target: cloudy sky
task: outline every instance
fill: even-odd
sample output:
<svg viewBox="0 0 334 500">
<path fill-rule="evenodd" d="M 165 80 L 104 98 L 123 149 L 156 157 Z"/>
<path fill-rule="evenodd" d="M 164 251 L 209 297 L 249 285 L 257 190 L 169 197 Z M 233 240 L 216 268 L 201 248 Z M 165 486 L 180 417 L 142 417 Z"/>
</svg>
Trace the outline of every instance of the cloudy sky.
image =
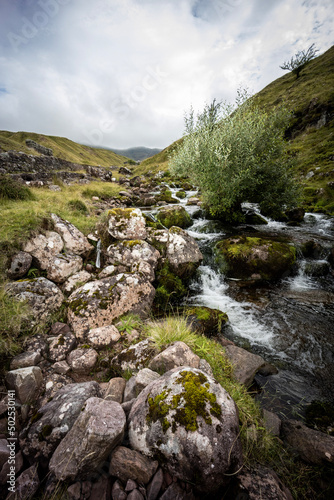
<svg viewBox="0 0 334 500">
<path fill-rule="evenodd" d="M 77 142 L 98 146 L 125 148 L 133 146 L 165 147 L 183 135 L 183 115 L 192 105 L 197 111 L 213 99 L 234 101 L 238 87 L 247 87 L 253 94 L 284 73 L 278 66 L 299 51 L 306 49 L 314 42 L 320 55 L 334 44 L 333 0 L 60 0 L 0 0 L 0 129 L 14 131 L 20 130 L 68 137 Z"/>
</svg>

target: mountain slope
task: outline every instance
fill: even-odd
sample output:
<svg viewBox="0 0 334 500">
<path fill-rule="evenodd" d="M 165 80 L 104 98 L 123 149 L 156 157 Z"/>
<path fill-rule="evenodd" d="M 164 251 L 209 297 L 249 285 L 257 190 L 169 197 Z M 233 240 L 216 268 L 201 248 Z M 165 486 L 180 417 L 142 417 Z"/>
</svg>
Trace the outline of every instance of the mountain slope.
<svg viewBox="0 0 334 500">
<path fill-rule="evenodd" d="M 125 150 L 111 148 L 112 151 L 119 155 L 121 155 L 131 159 L 135 161 L 141 161 L 160 153 L 161 149 L 156 148 L 136 147 L 131 147 L 133 148 L 123 149 Z"/>
<path fill-rule="evenodd" d="M 39 144 L 52 149 L 54 156 L 75 163 L 86 165 L 99 165 L 104 167 L 117 166 L 123 165 L 128 158 L 119 155 L 110 150 L 104 149 L 94 148 L 76 143 L 64 137 L 50 136 L 35 133 L 0 131 L 0 148 L 4 151 L 12 150 L 21 151 L 27 154 L 37 155 L 40 154 L 32 148 L 30 148 L 25 144 L 26 139 L 31 139 Z"/>
</svg>

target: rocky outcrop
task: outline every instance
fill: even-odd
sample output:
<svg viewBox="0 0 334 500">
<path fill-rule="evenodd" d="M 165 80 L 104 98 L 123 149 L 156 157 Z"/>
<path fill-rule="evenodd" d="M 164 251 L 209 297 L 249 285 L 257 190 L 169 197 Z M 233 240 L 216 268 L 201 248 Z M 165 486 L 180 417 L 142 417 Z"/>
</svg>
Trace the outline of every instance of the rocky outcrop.
<svg viewBox="0 0 334 500">
<path fill-rule="evenodd" d="M 52 149 L 46 147 L 30 139 L 28 139 L 25 141 L 27 146 L 34 149 L 38 152 L 44 155 L 51 156 L 53 156 L 53 152 Z"/>
<path fill-rule="evenodd" d="M 226 480 L 228 475 L 238 471 L 242 463 L 242 452 L 239 438 L 238 413 L 233 401 L 224 389 L 205 373 L 195 368 L 181 367 L 172 370 L 150 384 L 142 391 L 132 407 L 129 417 L 129 437 L 132 448 L 150 457 L 160 457 L 169 473 L 184 481 L 193 483 L 200 492 L 215 492 Z"/>
<path fill-rule="evenodd" d="M 100 280 L 92 281 L 79 288 L 72 293 L 68 300 L 69 307 L 68 316 L 69 322 L 77 338 L 84 341 L 86 335 L 90 329 L 110 325 L 115 319 L 128 312 L 136 313 L 143 316 L 148 314 L 154 298 L 155 290 L 149 281 L 143 275 L 134 273 L 124 273 Z"/>
<path fill-rule="evenodd" d="M 43 378 L 42 373 L 40 368 L 36 366 L 29 366 L 31 367 L 20 368 L 8 372 L 5 379 L 7 387 L 11 390 L 15 390 L 16 395 L 22 404 L 27 403 L 31 403 L 39 394 L 41 390 L 43 382 Z"/>
</svg>

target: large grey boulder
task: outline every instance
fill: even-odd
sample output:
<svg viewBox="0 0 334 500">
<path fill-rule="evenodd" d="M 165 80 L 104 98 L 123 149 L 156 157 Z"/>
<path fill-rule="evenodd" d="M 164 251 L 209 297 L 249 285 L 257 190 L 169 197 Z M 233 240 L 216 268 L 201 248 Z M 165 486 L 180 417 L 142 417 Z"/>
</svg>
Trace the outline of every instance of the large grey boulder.
<svg viewBox="0 0 334 500">
<path fill-rule="evenodd" d="M 200 370 L 188 367 L 182 367 L 171 370 L 147 386 L 140 394 L 133 405 L 128 419 L 129 425 L 129 439 L 132 448 L 150 457 L 156 457 L 163 462 L 169 473 L 183 481 L 194 483 L 198 491 L 207 493 L 213 492 L 226 483 L 229 475 L 237 472 L 242 464 L 242 452 L 239 434 L 239 424 L 238 413 L 235 403 L 225 390 L 209 376 Z"/>
<path fill-rule="evenodd" d="M 15 390 L 16 397 L 23 403 L 31 403 L 31 401 L 37 399 L 43 384 L 43 376 L 40 368 L 35 366 L 31 366 L 29 367 L 21 368 L 7 372 L 5 379 L 8 389 Z"/>
<path fill-rule="evenodd" d="M 26 300 L 32 311 L 31 325 L 33 326 L 40 323 L 46 322 L 54 312 L 58 310 L 64 299 L 64 297 L 61 291 L 54 283 L 43 277 L 8 283 L 5 288 L 6 292 L 10 295 L 15 297 L 20 301 Z"/>
<path fill-rule="evenodd" d="M 56 254 L 58 254 L 63 250 L 64 244 L 63 240 L 59 234 L 53 231 L 46 231 L 45 235 L 39 234 L 26 242 L 23 248 L 24 252 L 28 253 L 34 258 L 40 269 L 44 270 L 48 268 L 50 262 Z"/>
<path fill-rule="evenodd" d="M 126 417 L 119 403 L 104 400 L 94 397 L 87 400 L 83 409 L 74 424 L 72 428 L 56 449 L 50 461 L 49 467 L 50 471 L 54 473 L 58 480 L 73 480 L 86 478 L 96 471 L 107 458 L 110 453 L 123 439 L 126 422 Z"/>
<path fill-rule="evenodd" d="M 334 464 L 334 437 L 313 429 L 310 429 L 301 422 L 296 420 L 283 420 L 281 426 L 281 436 L 285 443 L 289 445 L 296 454 L 303 460 L 308 463 L 315 465 Z"/>
<path fill-rule="evenodd" d="M 88 283 L 74 291 L 70 296 L 68 300 L 69 307 L 68 318 L 76 337 L 84 342 L 86 335 L 90 329 L 109 325 L 117 318 L 128 312 L 136 313 L 142 316 L 147 315 L 150 310 L 155 294 L 155 289 L 145 277 L 139 274 L 133 273 L 122 273 L 111 277 L 93 281 Z"/>
<path fill-rule="evenodd" d="M 196 241 L 183 229 L 174 226 L 169 229 L 166 250 L 166 257 L 168 260 L 170 268 L 174 274 L 183 278 L 187 278 L 193 274 L 203 259 L 203 256 Z"/>
<path fill-rule="evenodd" d="M 144 218 L 140 209 L 126 208 L 114 208 L 108 212 L 108 231 L 111 236 L 119 240 L 134 240 L 136 239 L 145 240 L 147 235 L 146 228 L 146 223 Z"/>
<path fill-rule="evenodd" d="M 83 265 L 83 261 L 81 257 L 77 255 L 66 253 L 68 254 L 58 254 L 53 257 L 50 261 L 47 268 L 47 275 L 48 279 L 57 283 L 63 283 L 71 276 L 79 272 Z"/>
<path fill-rule="evenodd" d="M 71 223 L 61 218 L 55 214 L 51 214 L 51 217 L 54 223 L 54 228 L 57 233 L 61 236 L 65 244 L 66 250 L 71 253 L 78 255 L 85 255 L 95 248 L 89 243 L 87 238 Z"/>
<path fill-rule="evenodd" d="M 52 454 L 60 442 L 71 428 L 80 413 L 85 401 L 91 397 L 101 397 L 101 391 L 98 382 L 84 382 L 86 383 L 70 384 L 66 385 L 56 392 L 53 399 L 40 408 L 36 414 L 32 417 L 27 428 L 23 430 L 20 436 L 20 443 L 22 451 L 31 463 L 38 461 L 44 466 L 46 466 Z"/>
<path fill-rule="evenodd" d="M 159 378 L 161 376 L 156 372 L 147 368 L 143 368 L 145 369 L 140 370 L 137 374 L 132 376 L 128 381 L 125 388 L 123 401 L 126 402 L 131 400 L 137 397 L 143 389 L 153 381 Z"/>
<path fill-rule="evenodd" d="M 113 244 L 109 246 L 106 253 L 107 255 L 108 263 L 116 265 L 122 265 L 126 266 L 128 270 L 137 270 L 142 272 L 150 277 L 150 281 L 154 281 L 154 271 L 156 268 L 161 254 L 155 248 L 145 241 L 136 239 L 138 240 L 126 240 Z"/>
</svg>

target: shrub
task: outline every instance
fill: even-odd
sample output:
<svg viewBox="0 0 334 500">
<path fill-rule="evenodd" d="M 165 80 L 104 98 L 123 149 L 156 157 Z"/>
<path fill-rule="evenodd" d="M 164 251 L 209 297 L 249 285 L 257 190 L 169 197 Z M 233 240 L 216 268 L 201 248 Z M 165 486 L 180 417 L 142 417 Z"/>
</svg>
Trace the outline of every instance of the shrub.
<svg viewBox="0 0 334 500">
<path fill-rule="evenodd" d="M 24 185 L 9 176 L 10 175 L 0 174 L 0 200 L 31 200 L 35 199 L 32 193 L 27 186 Z"/>
</svg>

